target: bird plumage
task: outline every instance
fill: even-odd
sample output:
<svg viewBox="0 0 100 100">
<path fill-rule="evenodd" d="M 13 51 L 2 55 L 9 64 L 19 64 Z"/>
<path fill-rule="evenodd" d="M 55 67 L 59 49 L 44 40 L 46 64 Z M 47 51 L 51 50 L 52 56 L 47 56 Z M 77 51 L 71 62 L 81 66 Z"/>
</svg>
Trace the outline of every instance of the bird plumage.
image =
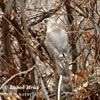
<svg viewBox="0 0 100 100">
<path fill-rule="evenodd" d="M 47 24 L 47 31 L 46 35 L 45 44 L 44 42 L 46 49 L 47 47 L 47 50 L 50 56 L 54 61 L 56 60 L 56 62 L 59 68 L 61 73 L 59 73 L 66 77 L 66 81 L 68 81 L 68 78 L 69 73 L 67 64 L 65 64 L 64 59 L 64 55 L 63 57 L 64 53 L 67 57 L 68 56 L 69 48 L 68 48 L 69 46 L 68 41 L 68 37 L 66 31 L 65 31 L 63 26 L 61 25 L 59 24 L 61 23 L 56 23 L 58 22 L 53 19 L 55 18 L 51 18 L 51 20 L 50 18 Z M 71 89 L 67 87 L 66 89 L 69 91 L 70 89 L 71 91 Z M 56 59 L 53 58 L 55 55 Z M 68 82 L 66 83 L 68 86 Z"/>
</svg>

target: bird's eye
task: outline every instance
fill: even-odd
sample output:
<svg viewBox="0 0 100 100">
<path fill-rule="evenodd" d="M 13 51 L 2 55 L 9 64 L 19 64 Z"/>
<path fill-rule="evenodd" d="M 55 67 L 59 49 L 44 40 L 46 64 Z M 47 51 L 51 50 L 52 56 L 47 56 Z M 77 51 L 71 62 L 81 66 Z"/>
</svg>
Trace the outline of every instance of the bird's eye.
<svg viewBox="0 0 100 100">
<path fill-rule="evenodd" d="M 48 23 L 48 20 L 46 19 L 43 21 L 46 23 Z"/>
</svg>

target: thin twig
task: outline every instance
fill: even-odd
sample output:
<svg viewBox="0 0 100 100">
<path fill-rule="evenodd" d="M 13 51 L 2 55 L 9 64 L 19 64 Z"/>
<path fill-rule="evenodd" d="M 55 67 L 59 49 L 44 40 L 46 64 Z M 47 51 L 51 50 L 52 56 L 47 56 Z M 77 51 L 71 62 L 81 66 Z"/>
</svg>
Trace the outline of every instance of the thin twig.
<svg viewBox="0 0 100 100">
<path fill-rule="evenodd" d="M 58 100 L 60 100 L 60 92 L 62 80 L 62 75 L 60 75 L 58 86 Z"/>
<path fill-rule="evenodd" d="M 15 74 L 12 76 L 3 84 L 2 85 L 0 88 L 0 90 L 9 82 L 14 78 L 19 75 L 26 74 L 33 70 L 35 67 L 33 67 L 25 71 L 17 73 L 18 74 Z"/>
<path fill-rule="evenodd" d="M 36 69 L 39 80 L 42 87 L 44 93 L 47 100 L 50 100 L 46 89 L 43 81 L 41 76 L 37 63 L 36 65 Z"/>
</svg>

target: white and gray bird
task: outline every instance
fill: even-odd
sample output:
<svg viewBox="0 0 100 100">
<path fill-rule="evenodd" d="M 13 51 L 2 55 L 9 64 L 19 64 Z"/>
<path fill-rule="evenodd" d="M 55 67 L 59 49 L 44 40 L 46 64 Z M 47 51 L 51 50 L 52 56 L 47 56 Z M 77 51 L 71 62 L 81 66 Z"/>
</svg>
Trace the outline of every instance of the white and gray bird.
<svg viewBox="0 0 100 100">
<path fill-rule="evenodd" d="M 64 56 L 63 55 L 67 56 L 66 57 L 68 56 L 69 48 L 68 37 L 66 32 L 63 26 L 60 21 L 56 21 L 54 18 L 50 18 L 47 23 L 47 31 L 46 35 L 45 44 L 44 42 L 46 49 L 47 47 L 47 50 L 51 58 L 53 59 L 54 55 L 56 58 L 56 62 L 58 63 L 58 67 L 60 67 L 59 69 L 61 70 L 61 74 L 64 75 L 66 74 L 67 82 L 68 85 L 68 73 L 69 75 L 68 69 L 66 65 L 63 60 L 64 60 Z M 69 90 L 68 86 L 67 88 L 67 92 Z"/>
<path fill-rule="evenodd" d="M 50 53 L 50 55 L 51 57 L 54 53 L 58 59 L 59 58 L 63 56 L 64 53 L 67 57 L 68 49 L 68 37 L 64 28 L 60 23 L 57 23 L 59 22 L 54 20 L 56 19 L 50 18 L 47 24 L 47 30 L 45 44 L 49 53 Z"/>
</svg>

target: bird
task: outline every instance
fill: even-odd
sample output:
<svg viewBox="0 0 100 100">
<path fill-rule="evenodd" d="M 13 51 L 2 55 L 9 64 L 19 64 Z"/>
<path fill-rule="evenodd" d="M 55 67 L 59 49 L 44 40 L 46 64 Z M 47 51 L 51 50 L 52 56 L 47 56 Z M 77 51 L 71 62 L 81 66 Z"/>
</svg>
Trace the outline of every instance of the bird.
<svg viewBox="0 0 100 100">
<path fill-rule="evenodd" d="M 58 21 L 54 19 L 56 18 L 54 17 L 53 17 L 47 20 L 47 30 L 44 44 L 50 56 L 50 59 L 51 57 L 55 62 L 56 59 L 56 62 L 59 68 L 60 72 L 60 74 L 64 76 L 65 77 L 67 78 L 63 81 L 65 85 L 66 82 L 67 86 L 66 89 L 64 88 L 67 92 L 70 92 L 71 90 L 72 89 L 68 87 L 68 76 L 69 74 L 68 67 L 65 63 L 64 61 L 64 57 L 67 58 L 69 53 L 69 48 L 68 37 L 66 31 L 63 26 L 61 22 L 60 21 L 59 19 Z M 55 56 L 55 60 L 54 60 L 54 56 Z"/>
</svg>

